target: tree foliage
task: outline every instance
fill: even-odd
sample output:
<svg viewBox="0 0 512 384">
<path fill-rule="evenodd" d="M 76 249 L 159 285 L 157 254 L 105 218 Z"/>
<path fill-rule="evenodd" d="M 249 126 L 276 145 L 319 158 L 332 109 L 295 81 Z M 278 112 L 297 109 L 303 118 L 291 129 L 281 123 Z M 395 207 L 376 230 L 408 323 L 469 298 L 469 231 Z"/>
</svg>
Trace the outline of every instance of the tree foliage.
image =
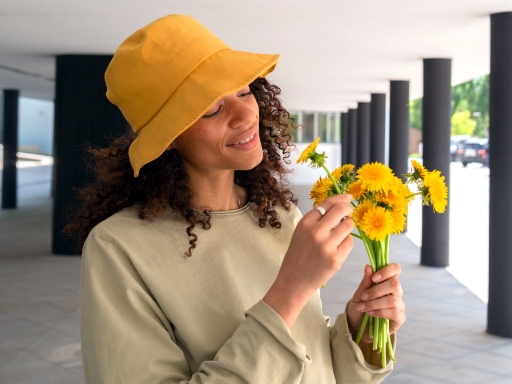
<svg viewBox="0 0 512 384">
<path fill-rule="evenodd" d="M 474 125 L 473 135 L 477 137 L 487 137 L 489 124 L 489 75 L 486 75 L 452 87 L 452 135 L 454 131 L 469 130 L 470 126 Z M 422 130 L 422 99 L 418 99 L 410 102 L 410 118 L 411 126 Z M 458 112 L 465 112 L 458 115 L 454 118 Z M 453 126 L 455 120 L 457 127 Z"/>
<path fill-rule="evenodd" d="M 471 113 L 467 110 L 463 111 L 459 111 L 454 113 L 451 118 L 451 135 L 455 136 L 464 135 L 473 135 L 477 122 L 471 119 Z"/>
</svg>

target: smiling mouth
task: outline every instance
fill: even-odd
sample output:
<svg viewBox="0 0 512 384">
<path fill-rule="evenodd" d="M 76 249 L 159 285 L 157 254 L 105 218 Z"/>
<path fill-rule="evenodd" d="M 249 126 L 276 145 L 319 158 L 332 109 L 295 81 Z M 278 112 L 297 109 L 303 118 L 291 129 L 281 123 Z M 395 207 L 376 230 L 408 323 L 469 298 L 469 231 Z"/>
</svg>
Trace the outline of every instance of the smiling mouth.
<svg viewBox="0 0 512 384">
<path fill-rule="evenodd" d="M 255 134 L 255 132 L 253 135 L 242 141 L 237 142 L 232 144 L 233 145 L 237 145 L 244 144 L 250 141 L 254 138 Z"/>
</svg>

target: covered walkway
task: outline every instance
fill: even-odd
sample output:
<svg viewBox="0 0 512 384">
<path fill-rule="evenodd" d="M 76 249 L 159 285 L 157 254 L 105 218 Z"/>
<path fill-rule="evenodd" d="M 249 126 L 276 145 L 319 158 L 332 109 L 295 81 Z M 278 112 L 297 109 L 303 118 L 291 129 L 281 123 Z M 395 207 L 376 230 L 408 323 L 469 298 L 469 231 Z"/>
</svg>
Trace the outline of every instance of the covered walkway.
<svg viewBox="0 0 512 384">
<path fill-rule="evenodd" d="M 79 329 L 79 281 L 80 257 L 64 257 L 51 255 L 51 211 L 50 184 L 51 166 L 19 169 L 19 208 L 15 210 L 0 210 L 0 333 L 0 384 L 71 384 L 84 382 L 81 363 Z M 431 383 L 486 383 L 501 384 L 512 383 L 512 340 L 486 334 L 486 305 L 453 277 L 443 268 L 432 268 L 419 265 L 420 251 L 406 236 L 399 236 L 392 239 L 391 259 L 401 264 L 403 271 L 401 278 L 408 319 L 398 334 L 397 364 L 394 371 L 385 382 L 414 384 Z M 362 245 L 356 242 L 356 247 L 340 271 L 321 292 L 325 314 L 333 318 L 344 306 L 358 284 L 366 258 Z M 307 197 L 308 187 L 296 186 L 296 190 L 301 198 L 300 209 L 310 209 Z"/>
</svg>

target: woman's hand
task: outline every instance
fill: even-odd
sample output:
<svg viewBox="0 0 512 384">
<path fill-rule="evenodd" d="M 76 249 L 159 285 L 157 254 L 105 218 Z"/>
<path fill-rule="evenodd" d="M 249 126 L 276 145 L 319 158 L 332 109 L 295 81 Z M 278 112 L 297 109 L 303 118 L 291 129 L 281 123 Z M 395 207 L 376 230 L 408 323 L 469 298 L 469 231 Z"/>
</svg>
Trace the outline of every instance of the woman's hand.
<svg viewBox="0 0 512 384">
<path fill-rule="evenodd" d="M 293 235 L 276 280 L 263 300 L 277 312 L 291 328 L 309 298 L 317 289 L 328 281 L 341 266 L 346 259 L 353 246 L 353 239 L 350 233 L 354 227 L 351 217 L 353 209 L 350 203 L 353 197 L 349 195 L 338 195 L 324 200 L 320 205 L 327 212 L 323 216 L 316 208 L 307 213 L 299 222 Z"/>
<path fill-rule="evenodd" d="M 405 320 L 405 305 L 402 299 L 403 292 L 398 277 L 401 272 L 400 266 L 396 263 L 392 263 L 373 274 L 370 265 L 365 265 L 364 276 L 349 305 L 347 315 L 349 326 L 353 339 L 355 340 L 365 313 L 376 317 L 389 319 L 389 334 L 395 333 Z M 359 345 L 362 346 L 373 342 L 369 337 L 367 327 Z M 373 285 L 374 282 L 379 284 Z"/>
</svg>

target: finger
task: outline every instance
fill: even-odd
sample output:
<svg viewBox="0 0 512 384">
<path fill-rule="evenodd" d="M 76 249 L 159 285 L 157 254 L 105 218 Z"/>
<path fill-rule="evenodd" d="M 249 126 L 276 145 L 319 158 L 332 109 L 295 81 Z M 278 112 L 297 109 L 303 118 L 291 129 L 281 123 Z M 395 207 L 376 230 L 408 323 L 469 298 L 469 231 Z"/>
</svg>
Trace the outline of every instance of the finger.
<svg viewBox="0 0 512 384">
<path fill-rule="evenodd" d="M 369 288 L 364 292 L 364 296 L 363 301 L 367 301 L 371 300 L 388 295 L 394 295 L 401 298 L 403 294 L 403 290 L 402 290 L 400 282 L 397 277 L 393 277 L 383 282 Z"/>
<path fill-rule="evenodd" d="M 353 212 L 353 207 L 348 203 L 339 203 L 332 205 L 328 210 L 327 208 L 325 215 L 317 222 L 322 228 L 329 231 L 338 226 L 342 221 L 346 217 L 350 217 Z"/>
<path fill-rule="evenodd" d="M 320 206 L 323 208 L 327 211 L 334 205 L 338 203 L 350 203 L 353 199 L 352 195 L 348 194 L 339 194 L 341 195 L 336 195 L 328 198 L 321 203 L 316 206 Z M 304 215 L 304 217 L 310 216 L 318 220 L 318 218 L 320 214 L 316 209 L 312 209 L 312 210 Z"/>
<path fill-rule="evenodd" d="M 365 291 L 371 287 L 373 283 L 371 278 L 372 274 L 372 269 L 370 265 L 365 265 L 363 279 L 362 279 L 360 284 L 354 294 L 352 300 L 353 303 L 357 303 L 362 301 L 363 300 L 361 296 Z"/>
<path fill-rule="evenodd" d="M 372 311 L 371 316 L 376 317 L 389 319 L 392 323 L 390 326 L 391 327 L 392 324 L 394 329 L 395 328 L 401 327 L 399 326 L 404 323 L 406 317 L 404 312 L 396 308 L 391 308 L 389 309 L 385 309 Z"/>
<path fill-rule="evenodd" d="M 322 231 L 328 231 L 326 242 L 332 243 L 331 245 L 336 247 L 347 237 L 352 237 L 351 233 L 355 225 L 354 221 L 349 217 L 341 222 L 338 226 L 334 228 L 330 227 L 322 227 Z"/>
<path fill-rule="evenodd" d="M 340 269 L 342 267 L 341 266 L 346 259 L 348 255 L 352 249 L 354 244 L 354 241 L 352 236 L 348 236 L 338 245 L 337 250 L 337 261 L 339 264 Z"/>
<path fill-rule="evenodd" d="M 372 280 L 377 283 L 378 282 L 384 281 L 392 277 L 396 277 L 400 275 L 401 271 L 401 267 L 397 264 L 396 263 L 392 263 L 387 266 L 382 268 L 375 273 L 372 277 Z"/>
<path fill-rule="evenodd" d="M 360 312 L 364 312 L 372 315 L 371 311 L 377 311 L 385 309 L 394 309 L 403 310 L 404 306 L 403 302 L 401 298 L 394 295 L 390 295 L 360 303 L 356 305 L 356 309 Z"/>
</svg>

